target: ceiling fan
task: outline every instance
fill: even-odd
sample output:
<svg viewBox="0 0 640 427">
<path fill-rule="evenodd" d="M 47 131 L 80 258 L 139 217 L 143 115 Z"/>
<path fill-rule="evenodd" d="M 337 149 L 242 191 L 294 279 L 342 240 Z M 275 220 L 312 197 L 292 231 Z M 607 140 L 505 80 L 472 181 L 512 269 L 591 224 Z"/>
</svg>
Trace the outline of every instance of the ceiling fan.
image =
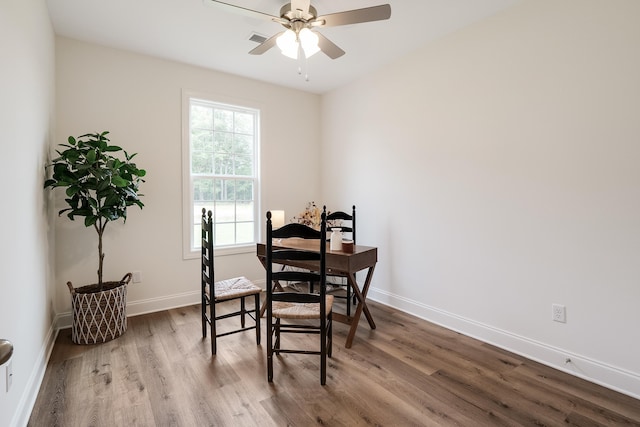
<svg viewBox="0 0 640 427">
<path fill-rule="evenodd" d="M 255 55 L 260 55 L 277 45 L 285 55 L 295 59 L 302 53 L 307 58 L 319 51 L 323 52 L 332 59 L 340 58 L 346 52 L 320 33 L 311 29 L 376 21 L 389 19 L 391 14 L 391 8 L 389 4 L 345 11 L 319 16 L 316 9 L 310 4 L 310 0 L 293 0 L 281 7 L 279 17 L 217 0 L 203 0 L 211 4 L 219 6 L 234 12 L 265 19 L 281 24 L 286 29 L 270 37 L 248 53 Z"/>
</svg>

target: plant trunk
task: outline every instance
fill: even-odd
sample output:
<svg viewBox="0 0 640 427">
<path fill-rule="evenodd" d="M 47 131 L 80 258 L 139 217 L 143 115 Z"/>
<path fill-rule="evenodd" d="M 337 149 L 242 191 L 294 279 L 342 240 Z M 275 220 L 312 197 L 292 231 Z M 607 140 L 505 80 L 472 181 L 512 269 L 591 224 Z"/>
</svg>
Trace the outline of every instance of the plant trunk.
<svg viewBox="0 0 640 427">
<path fill-rule="evenodd" d="M 98 285 L 100 290 L 102 290 L 103 280 L 103 265 L 104 255 L 102 247 L 104 241 L 102 240 L 105 227 L 106 227 L 106 222 L 103 223 L 102 217 L 99 221 L 96 225 L 96 229 L 98 233 L 98 251 L 99 261 L 97 275 L 98 273 Z"/>
</svg>

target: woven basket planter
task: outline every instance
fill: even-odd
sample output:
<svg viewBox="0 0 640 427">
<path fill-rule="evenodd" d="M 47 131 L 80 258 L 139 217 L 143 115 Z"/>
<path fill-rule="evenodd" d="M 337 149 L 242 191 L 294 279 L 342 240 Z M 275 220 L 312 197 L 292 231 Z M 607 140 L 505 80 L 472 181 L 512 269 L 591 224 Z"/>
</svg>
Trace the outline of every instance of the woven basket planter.
<svg viewBox="0 0 640 427">
<path fill-rule="evenodd" d="M 127 273 L 120 282 L 104 282 L 100 291 L 97 284 L 74 288 L 71 282 L 66 282 L 71 292 L 73 321 L 72 325 L 72 341 L 77 344 L 93 344 L 106 342 L 119 337 L 126 332 L 127 327 L 126 306 L 126 299 L 127 285 L 131 279 L 131 273 Z"/>
</svg>

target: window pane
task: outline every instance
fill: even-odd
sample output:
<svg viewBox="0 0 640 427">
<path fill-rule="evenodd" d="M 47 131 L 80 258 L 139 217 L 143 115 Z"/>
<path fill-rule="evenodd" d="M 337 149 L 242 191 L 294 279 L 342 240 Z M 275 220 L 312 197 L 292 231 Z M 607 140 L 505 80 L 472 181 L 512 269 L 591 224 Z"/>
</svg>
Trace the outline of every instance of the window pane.
<svg viewBox="0 0 640 427">
<path fill-rule="evenodd" d="M 213 111 L 211 108 L 198 105 L 192 105 L 190 113 L 191 123 L 191 128 L 194 129 L 194 128 L 211 129 L 213 128 Z"/>
<path fill-rule="evenodd" d="M 215 181 L 215 192 L 217 201 L 234 203 L 235 199 L 235 180 L 230 180 L 220 179 Z M 215 208 L 218 208 L 217 204 Z"/>
<path fill-rule="evenodd" d="M 223 181 L 217 180 L 214 183 L 214 190 L 215 200 L 222 200 L 223 185 L 222 182 Z"/>
<path fill-rule="evenodd" d="M 231 245 L 236 243 L 235 228 L 235 223 L 226 224 L 219 224 L 215 223 L 215 245 Z"/>
<path fill-rule="evenodd" d="M 214 199 L 214 182 L 210 179 L 206 179 L 194 178 L 194 183 L 193 196 L 194 202 L 212 202 Z M 201 216 L 201 211 L 202 207 L 205 207 L 203 203 L 197 210 L 198 211 L 193 213 L 199 215 L 197 216 Z M 207 210 L 211 208 L 207 206 Z M 208 204 L 211 205 L 212 203 Z"/>
<path fill-rule="evenodd" d="M 234 171 L 236 176 L 251 176 L 253 171 L 252 156 L 243 156 L 239 155 L 235 157 L 235 169 Z"/>
<path fill-rule="evenodd" d="M 235 182 L 236 186 L 236 200 L 241 201 L 249 202 L 253 201 L 253 182 L 250 180 L 238 180 Z"/>
<path fill-rule="evenodd" d="M 220 153 L 216 153 L 215 158 L 215 175 L 234 175 L 234 163 L 233 165 L 234 160 L 232 154 Z"/>
<path fill-rule="evenodd" d="M 237 112 L 235 115 L 235 127 L 234 131 L 237 133 L 252 134 L 254 133 L 253 127 L 254 123 L 254 117 L 252 114 L 242 113 Z"/>
<path fill-rule="evenodd" d="M 236 221 L 235 212 L 235 202 L 216 202 L 215 209 L 215 223 L 232 223 Z"/>
<path fill-rule="evenodd" d="M 244 223 L 237 223 L 237 232 L 236 239 L 237 243 L 250 243 L 254 241 L 254 223 L 250 222 Z"/>
<path fill-rule="evenodd" d="M 253 136 L 249 135 L 237 135 L 237 133 L 234 137 L 235 142 L 234 147 L 234 151 L 236 154 L 253 155 Z"/>
<path fill-rule="evenodd" d="M 219 152 L 229 153 L 233 152 L 234 140 L 234 134 L 227 132 L 214 132 L 214 151 Z"/>
<path fill-rule="evenodd" d="M 250 201 L 251 202 L 236 202 L 236 220 L 245 222 L 248 221 L 254 221 L 254 203 Z"/>
<path fill-rule="evenodd" d="M 198 129 L 192 129 L 191 140 L 191 149 L 195 151 L 208 151 L 213 152 L 214 148 L 213 139 L 213 135 L 212 131 L 208 130 Z"/>
<path fill-rule="evenodd" d="M 214 109 L 214 129 L 217 131 L 226 131 L 233 132 L 233 112 L 228 110 Z"/>
<path fill-rule="evenodd" d="M 201 151 L 193 151 L 192 154 L 192 173 L 197 174 L 211 174 L 213 171 L 213 155 L 211 152 Z"/>
</svg>

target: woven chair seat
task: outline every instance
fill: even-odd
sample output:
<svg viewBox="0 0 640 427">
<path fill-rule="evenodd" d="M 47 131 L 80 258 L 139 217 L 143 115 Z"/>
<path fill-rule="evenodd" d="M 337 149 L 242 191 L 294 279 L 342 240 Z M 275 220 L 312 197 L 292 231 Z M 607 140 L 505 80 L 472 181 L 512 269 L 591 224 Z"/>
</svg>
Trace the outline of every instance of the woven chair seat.
<svg viewBox="0 0 640 427">
<path fill-rule="evenodd" d="M 274 318 L 295 319 L 320 319 L 320 303 L 297 303 L 274 301 L 272 305 L 272 314 Z M 326 316 L 331 312 L 334 296 L 332 295 L 326 295 Z"/>
<path fill-rule="evenodd" d="M 250 295 L 258 294 L 263 290 L 257 286 L 244 276 L 234 278 L 215 282 L 215 291 L 216 301 L 222 301 Z"/>
</svg>

